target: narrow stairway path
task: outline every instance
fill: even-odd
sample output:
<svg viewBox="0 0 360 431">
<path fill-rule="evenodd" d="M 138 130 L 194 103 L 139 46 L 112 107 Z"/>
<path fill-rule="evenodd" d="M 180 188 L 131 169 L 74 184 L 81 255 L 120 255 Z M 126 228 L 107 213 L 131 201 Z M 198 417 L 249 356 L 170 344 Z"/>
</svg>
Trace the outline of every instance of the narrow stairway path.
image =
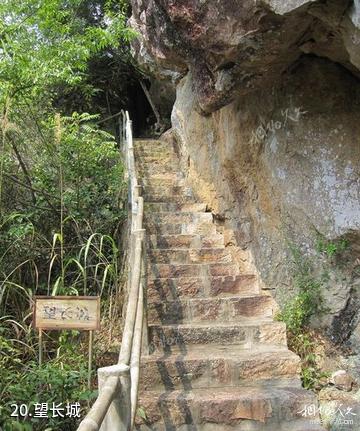
<svg viewBox="0 0 360 431">
<path fill-rule="evenodd" d="M 150 354 L 142 357 L 139 404 L 146 417 L 137 419 L 137 430 L 248 431 L 314 431 L 323 429 L 302 416 L 303 409 L 317 402 L 314 394 L 301 388 L 299 358 L 287 348 L 285 324 L 273 320 L 275 305 L 271 297 L 261 292 L 254 274 L 241 273 L 229 250 L 225 247 L 223 234 L 216 229 L 211 212 L 206 212 L 206 204 L 196 201 L 181 172 L 176 152 L 167 142 L 152 140 L 137 140 L 135 144 L 135 158 L 138 175 L 143 187 L 147 243 L 148 271 L 147 290 Z"/>
</svg>

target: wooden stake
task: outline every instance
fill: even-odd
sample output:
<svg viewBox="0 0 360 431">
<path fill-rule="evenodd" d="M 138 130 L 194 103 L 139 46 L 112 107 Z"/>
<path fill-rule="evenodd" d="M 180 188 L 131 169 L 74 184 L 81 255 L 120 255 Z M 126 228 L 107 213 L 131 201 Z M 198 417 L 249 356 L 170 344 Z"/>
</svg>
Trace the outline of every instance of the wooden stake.
<svg viewBox="0 0 360 431">
<path fill-rule="evenodd" d="M 43 337 L 43 333 L 42 329 L 39 329 L 39 366 L 41 366 L 43 361 L 43 351 L 42 347 Z"/>
<path fill-rule="evenodd" d="M 89 333 L 89 349 L 88 368 L 88 385 L 89 391 L 91 388 L 91 382 L 92 364 L 93 346 L 93 330 L 90 330 Z"/>
</svg>

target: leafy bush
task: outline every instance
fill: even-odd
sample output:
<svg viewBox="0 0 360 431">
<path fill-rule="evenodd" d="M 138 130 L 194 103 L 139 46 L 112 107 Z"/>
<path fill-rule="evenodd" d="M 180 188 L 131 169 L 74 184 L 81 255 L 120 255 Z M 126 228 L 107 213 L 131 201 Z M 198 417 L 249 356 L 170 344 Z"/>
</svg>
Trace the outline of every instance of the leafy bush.
<svg viewBox="0 0 360 431">
<path fill-rule="evenodd" d="M 32 148 L 28 156 L 32 187 L 35 191 L 36 203 L 30 206 L 31 195 L 21 195 L 21 203 L 17 194 L 9 200 L 10 208 L 3 207 L 3 213 L 0 217 L 0 311 L 2 315 L 0 319 L 0 424 L 4 430 L 37 431 L 59 430 L 59 420 L 62 430 L 75 430 L 78 418 L 38 418 L 27 416 L 26 420 L 10 417 L 14 407 L 10 404 L 25 405 L 33 413 L 35 403 L 61 403 L 64 408 L 67 403 L 82 402 L 82 408 L 95 394 L 87 390 L 87 371 L 83 354 L 70 347 L 78 344 L 78 335 L 65 332 L 49 333 L 46 340 L 45 363 L 40 369 L 36 363 L 37 339 L 31 327 L 32 298 L 34 294 L 65 294 L 72 295 L 85 294 L 105 296 L 104 305 L 108 304 L 114 294 L 117 298 L 116 306 L 112 305 L 110 319 L 121 307 L 119 273 L 119 251 L 118 246 L 119 228 L 125 215 L 122 205 L 124 187 L 122 163 L 113 137 L 97 128 L 89 114 L 75 114 L 62 120 L 61 139 L 58 143 L 49 141 L 47 148 Z M 54 130 L 55 126 L 53 119 L 49 119 L 44 130 Z M 17 169 L 14 161 L 6 166 L 9 171 Z"/>
<path fill-rule="evenodd" d="M 322 281 L 314 277 L 313 270 L 308 258 L 305 258 L 297 248 L 291 248 L 295 264 L 293 278 L 293 283 L 297 293 L 294 297 L 287 301 L 277 317 L 280 320 L 285 322 L 289 331 L 294 334 L 299 334 L 310 323 L 311 317 L 322 311 L 322 304 L 323 302 L 321 293 Z"/>
<path fill-rule="evenodd" d="M 20 368 L 19 358 L 22 354 L 19 350 L 14 348 L 13 343 L 9 342 L 7 338 L 0 336 L 0 348 L 1 352 L 0 367 L 0 392 L 1 396 L 0 415 L 0 423 L 5 431 L 12 431 L 16 430 L 23 431 L 43 431 L 58 430 L 61 420 L 61 430 L 74 430 L 80 418 L 66 416 L 66 403 L 72 404 L 79 402 L 84 408 L 85 402 L 94 398 L 97 393 L 87 390 L 87 370 L 85 364 L 84 357 L 68 349 L 66 353 L 66 363 L 60 358 L 47 362 L 41 368 L 35 361 L 30 361 Z M 34 406 L 42 403 L 47 403 L 49 409 L 47 418 L 33 418 Z M 19 406 L 25 404 L 32 415 L 23 418 L 10 417 L 15 409 L 15 405 Z M 64 408 L 65 418 L 53 417 L 50 410 L 54 402 Z"/>
<path fill-rule="evenodd" d="M 313 274 L 313 269 L 309 259 L 304 256 L 299 249 L 291 246 L 295 266 L 294 267 L 293 283 L 297 292 L 295 296 L 287 301 L 280 312 L 276 315 L 277 320 L 283 321 L 287 327 L 289 348 L 300 356 L 302 364 L 301 377 L 303 385 L 306 389 L 314 389 L 318 387 L 320 381 L 326 374 L 321 371 L 316 363 L 315 346 L 309 334 L 309 325 L 313 316 L 317 315 L 323 311 L 323 301 L 321 292 L 322 284 L 322 280 L 317 279 Z"/>
<path fill-rule="evenodd" d="M 29 312 L 31 305 L 30 301 L 33 294 L 109 294 L 119 286 L 118 250 L 117 241 L 120 226 L 125 217 L 123 202 L 126 188 L 123 179 L 123 166 L 113 137 L 107 133 L 100 130 L 93 122 L 94 116 L 74 113 L 71 117 L 67 117 L 61 120 L 59 140 L 49 141 L 46 147 L 33 148 L 29 145 L 30 153 L 24 153 L 31 162 L 27 171 L 31 177 L 31 187 L 35 190 L 34 196 L 28 195 L 23 197 L 15 194 L 11 200 L 9 209 L 3 208 L 3 215 L 0 219 L 0 309 L 4 315 L 10 315 L 21 321 L 24 312 Z M 44 127 L 45 133 L 57 131 L 53 116 L 46 123 Z M 9 165 L 10 172 L 18 168 L 14 159 L 13 166 Z M 36 199 L 32 204 L 25 199 Z"/>
<path fill-rule="evenodd" d="M 297 295 L 292 299 L 288 302 L 285 305 L 277 317 L 277 319 L 286 323 L 287 328 L 291 333 L 296 334 L 300 333 L 304 327 L 305 323 L 309 318 L 308 312 L 306 310 L 308 307 L 308 301 L 309 297 L 306 292 L 302 292 Z"/>
</svg>

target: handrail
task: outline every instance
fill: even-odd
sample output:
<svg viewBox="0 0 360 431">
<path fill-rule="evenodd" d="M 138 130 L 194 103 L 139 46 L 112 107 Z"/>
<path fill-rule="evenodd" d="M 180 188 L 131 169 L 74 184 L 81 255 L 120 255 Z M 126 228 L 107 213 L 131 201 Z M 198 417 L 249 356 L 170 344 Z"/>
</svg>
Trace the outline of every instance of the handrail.
<svg viewBox="0 0 360 431">
<path fill-rule="evenodd" d="M 145 236 L 145 229 L 143 229 L 143 214 L 144 208 L 141 190 L 136 177 L 132 130 L 132 122 L 127 111 L 121 111 L 119 117 L 120 150 L 124 153 L 129 187 L 128 247 L 128 261 L 127 308 L 120 352 L 118 361 L 115 365 L 98 369 L 99 394 L 91 409 L 78 427 L 77 431 L 131 431 L 134 424 L 137 406 L 140 361 L 142 349 L 147 349 L 147 325 L 145 305 L 146 257 L 144 244 Z"/>
</svg>

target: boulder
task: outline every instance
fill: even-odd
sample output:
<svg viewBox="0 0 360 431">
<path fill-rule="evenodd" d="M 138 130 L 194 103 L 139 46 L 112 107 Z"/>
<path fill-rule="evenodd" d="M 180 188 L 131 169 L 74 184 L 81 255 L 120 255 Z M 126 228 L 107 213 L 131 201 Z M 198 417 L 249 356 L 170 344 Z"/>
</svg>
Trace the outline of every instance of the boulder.
<svg viewBox="0 0 360 431">
<path fill-rule="evenodd" d="M 268 0 L 261 2 L 250 0 L 239 2 L 232 0 L 175 0 L 132 0 L 133 12 L 131 23 L 140 35 L 137 42 L 133 42 L 134 52 L 139 62 L 149 69 L 176 81 L 188 71 L 192 73 L 197 108 L 204 113 L 211 113 L 229 103 L 239 95 L 248 94 L 275 81 L 304 53 L 327 58 L 342 65 L 358 75 L 359 61 L 359 9 L 357 1 L 353 7 L 350 2 L 335 0 L 324 2 L 309 0 Z"/>
<path fill-rule="evenodd" d="M 330 382 L 332 384 L 338 389 L 350 392 L 354 384 L 354 379 L 344 370 L 339 370 L 335 372 L 334 372 L 331 377 Z"/>
</svg>

